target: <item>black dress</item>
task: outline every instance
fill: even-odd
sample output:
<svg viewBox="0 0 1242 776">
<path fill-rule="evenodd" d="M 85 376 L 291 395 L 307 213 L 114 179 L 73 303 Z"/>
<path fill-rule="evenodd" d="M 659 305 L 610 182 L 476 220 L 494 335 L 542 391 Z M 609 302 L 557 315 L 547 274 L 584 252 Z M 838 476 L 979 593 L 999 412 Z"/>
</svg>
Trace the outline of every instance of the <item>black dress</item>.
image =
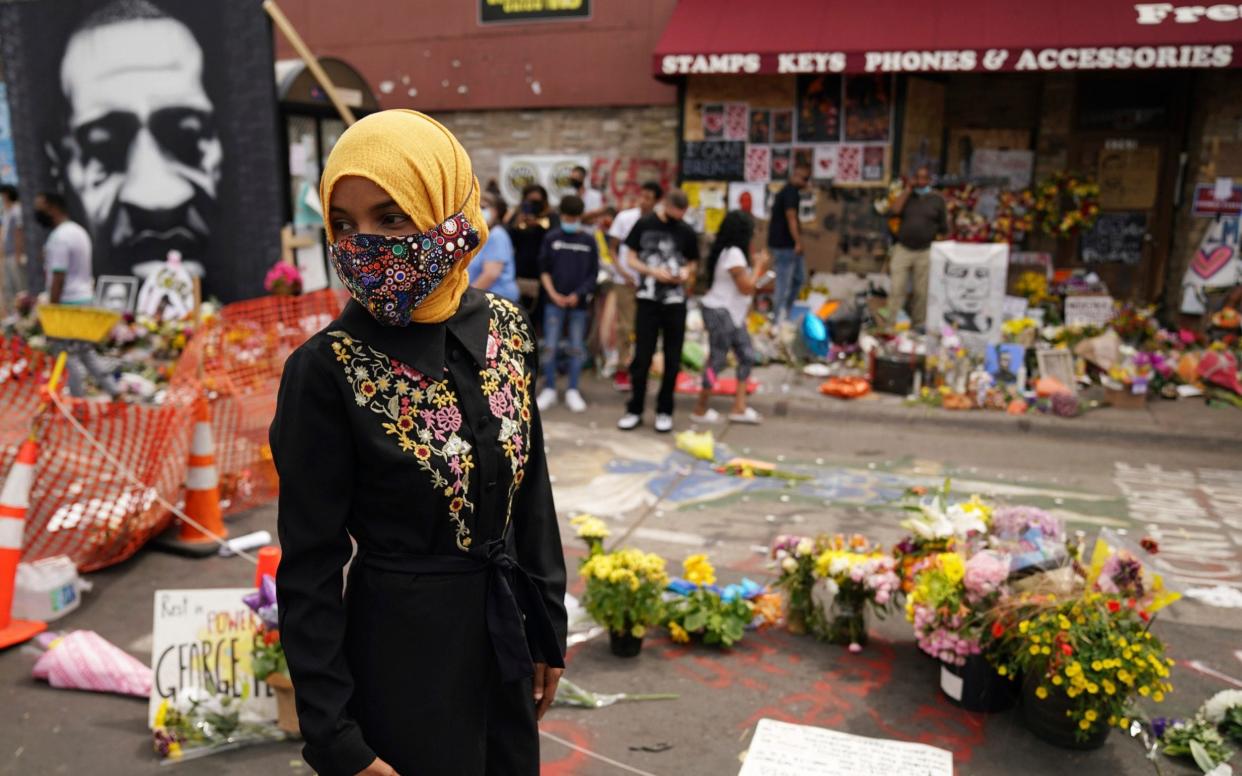
<svg viewBox="0 0 1242 776">
<path fill-rule="evenodd" d="M 281 484 L 278 525 L 283 554 L 277 581 L 281 634 L 295 688 L 307 762 L 323 776 L 352 776 L 379 756 L 402 774 L 531 774 L 539 771 L 538 739 L 531 685 L 532 661 L 562 667 L 566 633 L 564 564 L 537 409 L 531 397 L 538 357 L 528 323 L 518 306 L 472 289 L 464 296 L 458 313 L 444 324 L 383 327 L 352 300 L 338 319 L 289 356 L 269 437 Z M 342 569 L 351 558 L 351 535 L 359 548 L 342 598 Z"/>
</svg>

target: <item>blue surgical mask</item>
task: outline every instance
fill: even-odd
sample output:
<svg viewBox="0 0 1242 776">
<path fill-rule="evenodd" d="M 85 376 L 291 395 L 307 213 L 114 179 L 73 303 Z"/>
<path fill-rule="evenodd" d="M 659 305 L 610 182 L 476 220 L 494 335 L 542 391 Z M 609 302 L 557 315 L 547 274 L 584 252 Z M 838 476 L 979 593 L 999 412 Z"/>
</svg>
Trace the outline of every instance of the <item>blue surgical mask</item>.
<svg viewBox="0 0 1242 776">
<path fill-rule="evenodd" d="M 922 186 L 915 189 L 915 192 L 920 195 L 927 195 L 932 191 L 932 187 L 930 185 L 926 186 Z"/>
<path fill-rule="evenodd" d="M 561 225 L 561 230 L 567 234 L 574 234 L 580 231 L 581 224 L 576 222 L 563 222 Z"/>
</svg>

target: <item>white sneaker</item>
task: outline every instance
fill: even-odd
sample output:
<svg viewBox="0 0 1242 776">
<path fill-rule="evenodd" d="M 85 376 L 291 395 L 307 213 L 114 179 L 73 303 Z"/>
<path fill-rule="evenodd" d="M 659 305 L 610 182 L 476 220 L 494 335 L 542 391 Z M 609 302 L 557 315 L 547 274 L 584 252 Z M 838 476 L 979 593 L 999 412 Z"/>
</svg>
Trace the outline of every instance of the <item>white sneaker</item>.
<svg viewBox="0 0 1242 776">
<path fill-rule="evenodd" d="M 577 389 L 568 389 L 565 395 L 565 403 L 569 410 L 574 413 L 581 413 L 587 410 L 587 405 L 583 397 Z"/>
<path fill-rule="evenodd" d="M 667 414 L 657 414 L 656 417 L 654 427 L 657 432 L 662 433 L 668 433 L 672 431 L 674 426 L 673 417 Z"/>
<path fill-rule="evenodd" d="M 728 416 L 731 423 L 735 423 L 753 425 L 759 425 L 762 421 L 762 416 L 752 407 L 747 407 L 745 411 L 741 413 L 732 413 Z"/>
<path fill-rule="evenodd" d="M 702 415 L 696 414 L 690 414 L 691 421 L 697 424 L 714 424 L 720 422 L 720 414 L 714 408 L 708 408 Z"/>
<path fill-rule="evenodd" d="M 627 431 L 633 430 L 642 424 L 642 420 L 641 416 L 631 413 L 627 413 L 619 419 L 617 426 L 620 430 Z"/>
<path fill-rule="evenodd" d="M 544 412 L 556 405 L 558 400 L 557 393 L 554 388 L 549 387 L 544 389 L 538 394 L 537 401 L 537 405 L 540 411 Z"/>
</svg>

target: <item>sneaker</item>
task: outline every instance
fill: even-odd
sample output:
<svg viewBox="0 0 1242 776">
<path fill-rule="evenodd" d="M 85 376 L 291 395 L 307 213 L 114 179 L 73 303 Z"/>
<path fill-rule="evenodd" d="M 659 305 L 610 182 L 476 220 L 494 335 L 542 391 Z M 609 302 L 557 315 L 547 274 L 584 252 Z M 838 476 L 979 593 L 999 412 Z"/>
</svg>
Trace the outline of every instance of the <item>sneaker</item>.
<svg viewBox="0 0 1242 776">
<path fill-rule="evenodd" d="M 741 413 L 732 413 L 728 416 L 730 422 L 742 424 L 757 425 L 762 422 L 762 416 L 752 407 L 747 407 L 745 411 Z"/>
<path fill-rule="evenodd" d="M 613 377 L 613 386 L 616 391 L 623 393 L 631 392 L 632 386 L 630 375 L 627 370 L 618 370 Z"/>
<path fill-rule="evenodd" d="M 674 426 L 672 415 L 666 414 L 657 414 L 654 427 L 657 432 L 662 433 L 668 433 L 672 431 Z"/>
<path fill-rule="evenodd" d="M 720 422 L 720 414 L 715 409 L 709 408 L 701 415 L 697 414 L 690 414 L 691 421 L 697 424 L 712 424 Z"/>
<path fill-rule="evenodd" d="M 642 424 L 642 419 L 639 415 L 631 413 L 627 413 L 618 421 L 617 426 L 620 430 L 627 431 L 633 430 Z"/>
<path fill-rule="evenodd" d="M 537 405 L 540 411 L 544 412 L 556 405 L 558 400 L 557 394 L 554 388 L 549 387 L 544 389 L 538 394 L 537 401 Z"/>
<path fill-rule="evenodd" d="M 579 413 L 584 412 L 587 408 L 585 400 L 577 389 L 569 389 L 565 395 L 565 403 L 569 410 L 574 413 Z"/>
</svg>

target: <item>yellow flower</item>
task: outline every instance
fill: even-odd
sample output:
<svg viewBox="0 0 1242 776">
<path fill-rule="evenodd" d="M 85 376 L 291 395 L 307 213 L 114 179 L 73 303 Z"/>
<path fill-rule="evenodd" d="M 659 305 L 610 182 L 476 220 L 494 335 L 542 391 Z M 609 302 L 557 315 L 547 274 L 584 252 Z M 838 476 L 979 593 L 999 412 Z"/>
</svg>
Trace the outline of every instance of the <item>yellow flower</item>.
<svg viewBox="0 0 1242 776">
<path fill-rule="evenodd" d="M 631 630 L 632 636 L 636 638 L 643 638 L 646 632 L 646 628 L 641 625 L 635 625 Z"/>
<path fill-rule="evenodd" d="M 1125 729 L 1129 727 L 1129 720 L 1127 717 L 1123 717 L 1119 720 L 1118 724 L 1120 728 Z"/>
<path fill-rule="evenodd" d="M 1029 651 L 1031 655 L 1037 655 L 1041 652 L 1039 646 L 1033 644 L 1029 647 Z"/>
<path fill-rule="evenodd" d="M 1038 698 L 1042 700 L 1048 698 L 1048 692 L 1046 688 L 1041 686 L 1036 689 L 1035 693 Z"/>
<path fill-rule="evenodd" d="M 571 519 L 571 524 L 577 527 L 577 537 L 587 539 L 601 539 L 609 537 L 611 532 L 603 521 L 589 514 L 581 514 Z"/>
<path fill-rule="evenodd" d="M 1138 687 L 1138 691 L 1143 697 L 1147 697 L 1151 695 L 1150 687 L 1145 686 Z"/>
<path fill-rule="evenodd" d="M 1107 695 L 1114 695 L 1116 691 L 1116 687 L 1114 683 L 1107 679 L 1103 679 L 1101 683 Z"/>
<path fill-rule="evenodd" d="M 1090 729 L 1092 723 L 1086 719 L 1082 719 L 1079 724 L 1080 729 L 1085 731 Z"/>
<path fill-rule="evenodd" d="M 715 571 L 705 554 L 696 554 L 687 557 L 683 563 L 685 578 L 693 584 L 700 586 L 710 586 L 716 582 Z"/>
<path fill-rule="evenodd" d="M 1084 714 L 1085 719 L 1090 722 L 1094 722 L 1098 717 L 1098 713 L 1094 710 L 1088 709 Z"/>
<path fill-rule="evenodd" d="M 1001 676 L 1008 676 L 1008 671 L 1007 667 L 1002 665 L 997 668 L 997 673 Z"/>
<path fill-rule="evenodd" d="M 1029 629 L 1029 621 L 1024 620 L 1020 622 L 1018 627 L 1021 634 L 1025 635 Z"/>
<path fill-rule="evenodd" d="M 688 633 L 676 622 L 670 622 L 668 626 L 671 639 L 676 643 L 688 643 L 690 640 Z"/>
<path fill-rule="evenodd" d="M 1152 701 L 1159 703 L 1163 702 L 1164 698 L 1164 693 L 1160 691 L 1156 691 L 1156 692 L 1152 694 Z"/>
<path fill-rule="evenodd" d="M 1054 685 L 1058 686 L 1062 685 L 1064 681 L 1060 675 L 1054 675 L 1051 680 Z"/>
<path fill-rule="evenodd" d="M 957 553 L 942 553 L 939 557 L 939 562 L 941 569 L 947 578 L 951 583 L 956 584 L 964 578 L 965 572 L 965 562 L 961 555 Z"/>
<path fill-rule="evenodd" d="M 1051 651 L 1050 647 L 1045 645 L 1041 647 L 1040 652 L 1044 655 L 1050 655 Z"/>
</svg>

